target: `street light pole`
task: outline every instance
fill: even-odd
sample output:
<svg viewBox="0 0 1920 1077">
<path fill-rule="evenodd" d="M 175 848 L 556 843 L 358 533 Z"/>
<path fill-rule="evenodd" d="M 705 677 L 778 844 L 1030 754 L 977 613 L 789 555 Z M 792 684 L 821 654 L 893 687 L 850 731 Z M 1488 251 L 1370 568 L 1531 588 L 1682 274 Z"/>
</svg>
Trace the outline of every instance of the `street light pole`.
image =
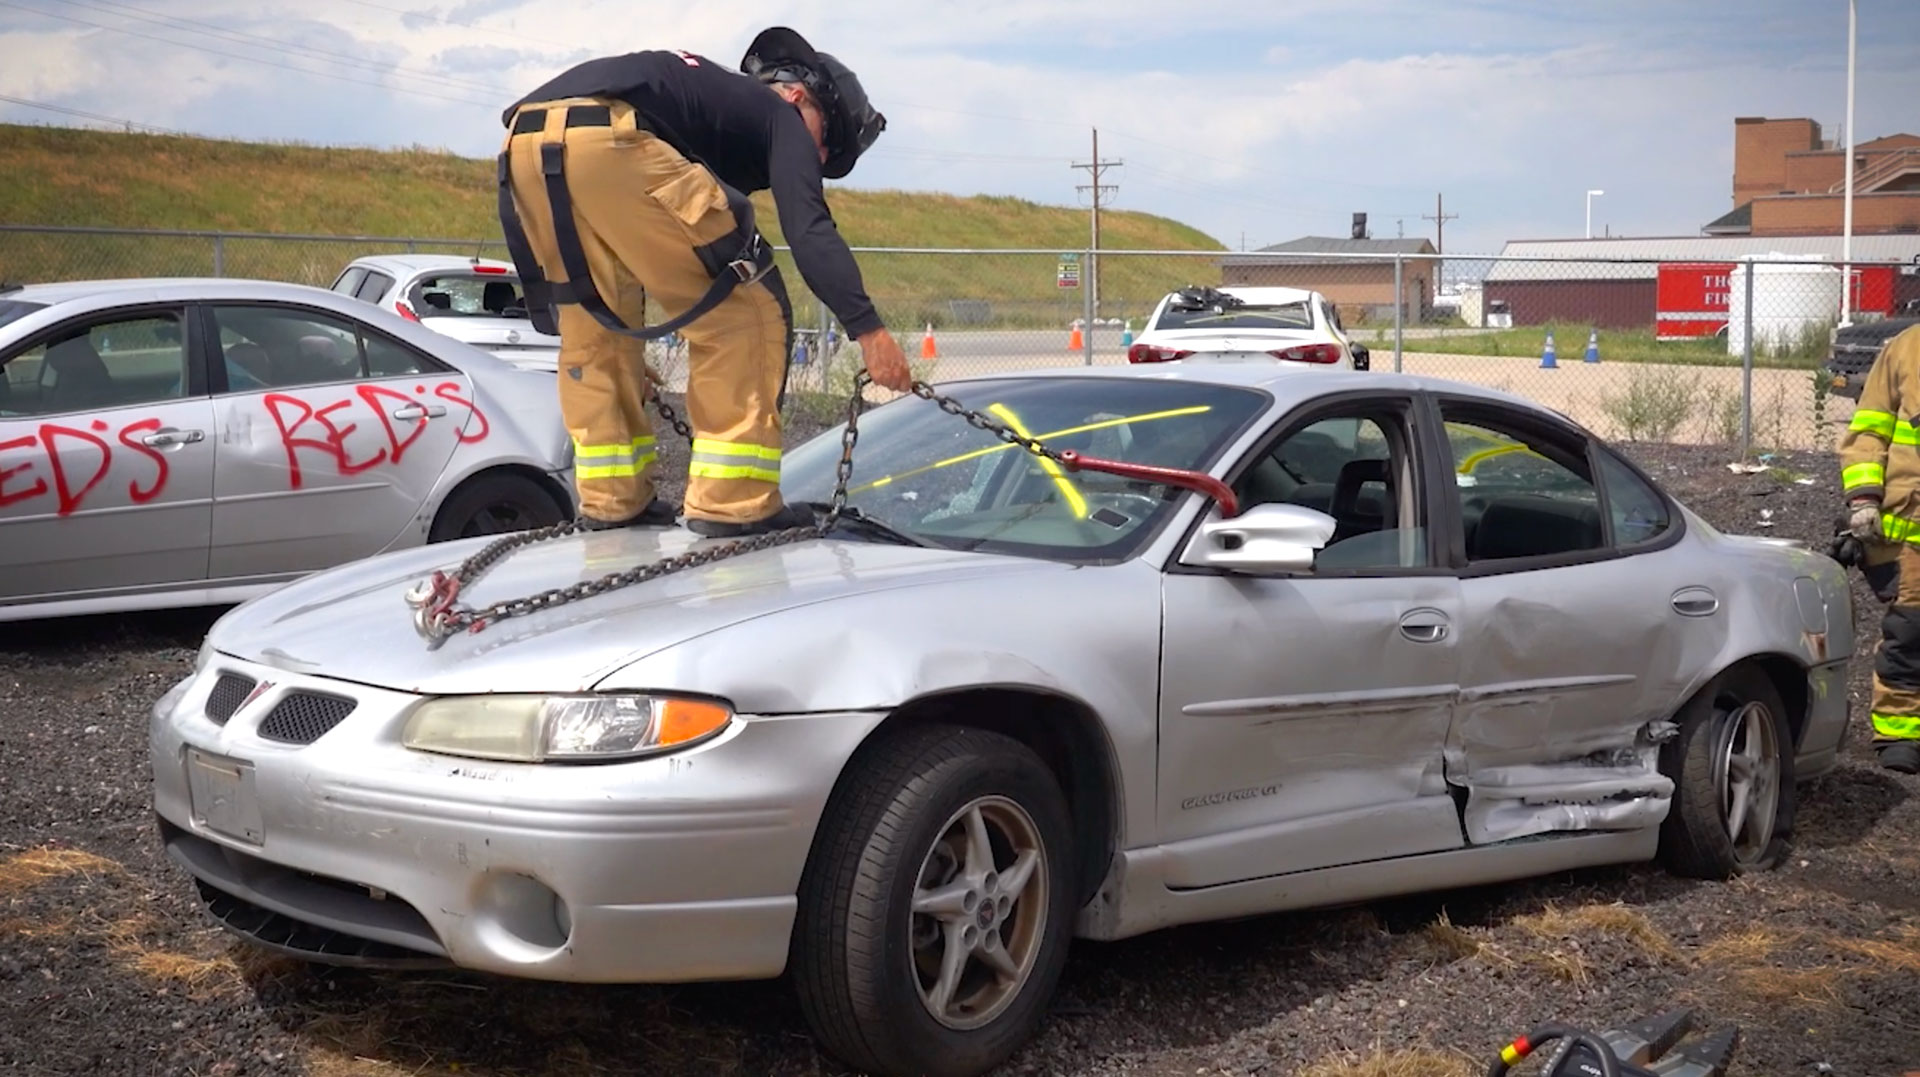
<svg viewBox="0 0 1920 1077">
<path fill-rule="evenodd" d="M 1843 216 L 1843 282 L 1840 316 L 1840 324 L 1849 325 L 1852 303 L 1851 244 L 1853 217 L 1855 142 L 1854 121 L 1856 41 L 1857 33 L 1856 0 L 1849 0 L 1848 61 L 1845 131 L 1845 190 Z"/>
<path fill-rule="evenodd" d="M 1590 189 L 1586 192 L 1586 227 L 1585 232 L 1586 238 L 1591 239 L 1591 205 L 1593 197 L 1605 194 L 1604 190 Z"/>
</svg>

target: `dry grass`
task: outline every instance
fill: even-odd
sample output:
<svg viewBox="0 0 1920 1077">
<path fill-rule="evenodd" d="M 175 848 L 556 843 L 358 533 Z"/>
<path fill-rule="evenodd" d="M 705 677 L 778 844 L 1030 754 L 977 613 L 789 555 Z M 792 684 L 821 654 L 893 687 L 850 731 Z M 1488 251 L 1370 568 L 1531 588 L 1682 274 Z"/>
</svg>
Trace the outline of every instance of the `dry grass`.
<svg viewBox="0 0 1920 1077">
<path fill-rule="evenodd" d="M 1664 961 L 1679 961 L 1681 955 L 1670 939 L 1641 912 L 1619 903 L 1604 905 L 1592 904 L 1566 909 L 1551 906 L 1539 913 L 1516 918 L 1514 925 L 1527 934 L 1543 939 L 1562 939 L 1585 935 L 1613 935 L 1629 938 L 1651 957 Z"/>
<path fill-rule="evenodd" d="M 1741 994 L 1755 1001 L 1773 1006 L 1795 1003 L 1804 1003 L 1820 1008 L 1834 1008 L 1844 1005 L 1843 989 L 1845 982 L 1856 970 L 1833 966 L 1817 966 L 1808 968 L 1752 967 L 1735 970 L 1730 978 L 1731 985 Z"/>
<path fill-rule="evenodd" d="M 1448 915 L 1443 911 L 1439 918 L 1422 930 L 1422 936 L 1434 948 L 1451 960 L 1465 959 L 1480 953 L 1483 947 L 1481 942 L 1468 932 L 1452 924 Z"/>
<path fill-rule="evenodd" d="M 1386 1051 L 1377 1047 L 1367 1054 L 1348 1053 L 1323 1059 L 1300 1071 L 1295 1077 L 1475 1077 L 1484 1071 L 1484 1064 L 1464 1055 L 1432 1049 L 1406 1049 Z"/>
<path fill-rule="evenodd" d="M 78 874 L 88 876 L 117 874 L 125 869 L 115 861 L 76 849 L 38 848 L 0 860 L 0 894 L 30 889 L 52 879 Z"/>
</svg>

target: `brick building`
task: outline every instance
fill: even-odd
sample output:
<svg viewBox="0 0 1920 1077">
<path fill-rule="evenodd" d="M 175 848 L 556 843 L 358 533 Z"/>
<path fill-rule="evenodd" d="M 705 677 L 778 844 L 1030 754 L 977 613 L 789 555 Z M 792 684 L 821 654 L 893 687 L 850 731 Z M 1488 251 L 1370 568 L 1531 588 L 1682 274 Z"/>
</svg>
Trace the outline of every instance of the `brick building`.
<svg viewBox="0 0 1920 1077">
<path fill-rule="evenodd" d="M 1734 120 L 1735 148 L 1731 211 L 1706 225 L 1702 232 L 1715 236 L 1812 236 L 1840 234 L 1844 220 L 1845 148 L 1823 137 L 1819 123 L 1807 118 L 1779 119 L 1740 116 Z M 1855 143 L 1853 232 L 1857 235 L 1920 233 L 1920 136 L 1902 133 Z"/>
<path fill-rule="evenodd" d="M 1241 254 L 1221 257 L 1222 286 L 1283 286 L 1317 290 L 1326 296 L 1347 326 L 1394 320 L 1394 255 L 1434 255 L 1435 246 L 1425 238 L 1361 239 L 1308 236 Z M 1410 323 L 1426 319 L 1433 309 L 1435 261 L 1429 257 L 1402 261 L 1401 281 L 1405 320 Z"/>
</svg>

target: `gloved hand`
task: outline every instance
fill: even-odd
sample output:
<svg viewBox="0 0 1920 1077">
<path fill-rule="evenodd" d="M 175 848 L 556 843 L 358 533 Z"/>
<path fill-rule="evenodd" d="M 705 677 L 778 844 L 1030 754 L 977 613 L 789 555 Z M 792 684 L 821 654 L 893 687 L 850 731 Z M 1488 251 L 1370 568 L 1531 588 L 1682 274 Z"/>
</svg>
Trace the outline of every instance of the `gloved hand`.
<svg viewBox="0 0 1920 1077">
<path fill-rule="evenodd" d="M 1859 500 L 1852 503 L 1848 523 L 1849 533 L 1864 541 L 1881 537 L 1880 508 L 1879 503 L 1869 500 Z"/>
</svg>

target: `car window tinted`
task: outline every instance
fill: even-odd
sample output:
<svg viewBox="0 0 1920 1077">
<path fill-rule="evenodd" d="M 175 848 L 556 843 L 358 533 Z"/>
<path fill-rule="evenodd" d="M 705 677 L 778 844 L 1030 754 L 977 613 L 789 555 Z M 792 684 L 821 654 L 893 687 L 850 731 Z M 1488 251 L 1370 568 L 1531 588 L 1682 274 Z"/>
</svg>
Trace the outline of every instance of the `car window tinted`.
<svg viewBox="0 0 1920 1077">
<path fill-rule="evenodd" d="M 1412 472 L 1399 419 L 1393 416 L 1352 416 L 1323 418 L 1286 435 L 1235 482 L 1243 508 L 1272 503 L 1301 505 L 1333 516 L 1337 525 L 1332 539 L 1316 558 L 1316 570 L 1424 567 L 1431 562 L 1422 519 L 1407 517 L 1407 506 L 1413 505 L 1407 478 Z"/>
<path fill-rule="evenodd" d="M 44 415 L 107 409 L 181 398 L 184 394 L 187 370 L 184 321 L 178 312 L 151 312 L 71 327 L 44 341 L 7 357 L 0 369 L 0 415 Z"/>
<path fill-rule="evenodd" d="M 1190 330 L 1309 329 L 1313 327 L 1313 318 L 1307 302 L 1302 301 L 1276 304 L 1247 304 L 1239 306 L 1227 306 L 1222 309 L 1182 310 L 1170 303 L 1153 327 L 1157 330 L 1186 329 Z"/>
<path fill-rule="evenodd" d="M 371 270 L 354 294 L 356 298 L 372 302 L 378 302 L 395 282 L 393 277 Z"/>
<path fill-rule="evenodd" d="M 420 372 L 428 369 L 415 354 L 385 339 L 362 332 L 355 323 L 316 312 L 261 306 L 214 307 L 229 392 L 247 392 Z"/>
<path fill-rule="evenodd" d="M 1454 484 L 1451 492 L 1458 500 L 1469 562 L 1566 554 L 1605 548 L 1605 534 L 1597 492 L 1585 454 L 1585 444 L 1542 438 L 1495 420 L 1478 417 L 1465 421 L 1447 413 L 1446 432 L 1451 451 Z"/>
<path fill-rule="evenodd" d="M 426 277 L 414 288 L 419 296 L 418 311 L 422 318 L 441 317 L 526 318 L 525 300 L 515 276 L 495 273 L 455 272 Z"/>
<path fill-rule="evenodd" d="M 334 292 L 352 297 L 369 272 L 365 267 L 355 267 L 348 268 L 330 288 Z"/>
<path fill-rule="evenodd" d="M 899 399 L 862 415 L 856 470 L 849 488 L 849 505 L 898 528 L 943 546 L 1079 559 L 1125 556 L 1150 534 L 1185 490 L 1086 471 L 1070 473 L 916 396 Z M 1179 468 L 1208 469 L 1225 443 L 1267 405 L 1266 395 L 1251 390 L 1176 381 L 1074 377 L 994 380 L 961 384 L 950 391 L 962 404 L 1060 450 L 1073 449 L 1090 456 Z M 789 502 L 829 500 L 842 450 L 837 427 L 791 451 L 783 467 L 782 494 Z"/>
<path fill-rule="evenodd" d="M 1601 451 L 1599 469 L 1607 498 L 1615 545 L 1629 546 L 1648 541 L 1666 533 L 1673 524 L 1667 504 L 1657 491 L 1613 454 Z"/>
</svg>

